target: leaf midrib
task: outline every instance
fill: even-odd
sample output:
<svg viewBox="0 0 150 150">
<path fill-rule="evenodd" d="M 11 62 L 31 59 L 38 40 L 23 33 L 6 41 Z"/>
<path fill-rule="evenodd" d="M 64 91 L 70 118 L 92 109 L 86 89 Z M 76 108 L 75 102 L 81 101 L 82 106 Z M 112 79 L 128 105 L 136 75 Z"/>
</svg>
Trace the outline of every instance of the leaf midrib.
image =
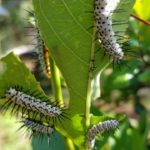
<svg viewBox="0 0 150 150">
<path fill-rule="evenodd" d="M 57 33 L 54 28 L 49 22 L 49 21 L 45 15 L 43 11 L 45 9 L 42 9 L 41 1 L 39 0 L 37 1 L 39 1 L 40 9 L 41 13 L 45 19 L 51 29 L 56 36 L 59 41 L 61 42 L 64 47 L 70 51 L 73 55 L 74 56 L 82 63 L 87 66 L 89 66 L 89 63 L 88 63 L 84 60 L 78 55 L 75 53 L 74 52 L 71 48 L 66 45 L 65 43 L 60 37 Z M 66 4 L 63 0 L 61 0 L 68 12 L 78 26 L 80 26 L 81 29 L 87 34 L 91 37 L 93 36 L 88 32 L 87 32 L 83 26 L 79 23 L 77 23 L 78 21 L 74 18 L 72 13 L 70 11 Z"/>
<path fill-rule="evenodd" d="M 64 0 L 61 0 L 65 7 L 68 12 L 73 19 L 80 28 L 91 37 L 93 36 L 84 28 L 74 16 L 72 13 Z"/>
</svg>

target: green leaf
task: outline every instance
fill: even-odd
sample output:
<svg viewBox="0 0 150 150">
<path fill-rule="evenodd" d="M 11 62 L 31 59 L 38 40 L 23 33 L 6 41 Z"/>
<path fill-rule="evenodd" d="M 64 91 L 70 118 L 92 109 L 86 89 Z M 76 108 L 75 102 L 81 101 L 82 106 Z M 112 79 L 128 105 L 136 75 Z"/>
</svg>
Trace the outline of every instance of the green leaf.
<svg viewBox="0 0 150 150">
<path fill-rule="evenodd" d="M 83 136 L 86 130 L 85 127 L 85 119 L 86 101 L 89 99 L 91 82 L 92 78 L 96 76 L 98 72 L 102 72 L 102 71 L 107 65 L 109 61 L 109 57 L 103 57 L 104 52 L 101 50 L 97 51 L 100 47 L 100 43 L 95 41 L 96 37 L 96 33 L 95 28 L 88 29 L 92 26 L 94 26 L 94 20 L 93 13 L 88 12 L 94 12 L 94 1 L 80 0 L 79 1 L 75 0 L 33 0 L 35 10 L 35 14 L 37 18 L 38 25 L 41 31 L 41 34 L 49 50 L 52 57 L 55 61 L 63 76 L 67 84 L 70 96 L 70 102 L 69 107 L 70 109 L 71 121 L 65 121 L 65 127 L 67 127 L 67 131 L 74 141 L 78 140 L 79 145 L 84 140 Z M 118 9 L 125 9 L 125 13 L 119 13 L 114 15 L 113 18 L 115 20 L 124 18 L 128 20 L 130 12 L 131 12 L 134 0 L 122 0 L 120 6 L 119 4 Z M 121 25 L 121 30 L 126 30 L 127 25 Z M 114 27 L 115 30 L 120 29 L 118 25 L 117 27 Z M 96 67 L 96 69 L 93 68 Z M 79 142 L 80 138 L 80 143 Z"/>
<path fill-rule="evenodd" d="M 134 7 L 135 0 L 121 0 L 117 7 L 115 12 L 114 12 L 112 16 L 113 22 L 114 22 L 118 21 L 118 25 L 113 25 L 113 30 L 116 31 L 126 31 L 126 30 L 128 27 L 128 23 L 127 23 L 129 20 L 130 15 L 132 11 L 133 5 Z M 123 32 L 121 33 L 118 34 L 124 36 L 125 32 Z M 120 25 L 119 23 L 120 20 Z M 122 25 L 121 23 L 122 21 Z M 118 38 L 120 38 L 119 36 Z"/>
<path fill-rule="evenodd" d="M 67 149 L 65 143 L 64 144 L 64 139 L 61 135 L 56 132 L 51 136 L 50 140 L 46 135 L 44 136 L 42 141 L 40 143 L 39 140 L 39 136 L 34 136 L 32 139 L 32 149 L 35 150 L 42 150 L 40 149 L 48 150 L 52 149 L 53 150 L 65 150 Z M 47 142 L 48 140 L 49 142 L 49 143 Z M 59 140 L 59 145 L 58 143 Z"/>
<path fill-rule="evenodd" d="M 149 84 L 150 82 L 150 70 L 146 70 L 146 71 L 142 73 L 138 76 L 138 80 L 143 83 Z"/>
<path fill-rule="evenodd" d="M 50 0 L 52 1 L 46 0 L 45 1 L 39 0 L 35 0 L 34 3 L 35 8 L 35 12 L 37 16 L 37 20 L 40 28 L 42 32 L 42 35 L 49 49 L 51 54 L 63 75 L 67 84 L 69 90 L 71 102 L 70 100 L 70 107 L 74 107 L 71 109 L 76 111 L 75 112 L 81 113 L 85 112 L 85 105 L 87 94 L 88 82 L 89 76 L 88 71 L 89 73 L 90 57 L 91 51 L 93 51 L 92 44 L 93 36 L 92 38 L 92 33 L 87 30 L 93 23 L 92 16 L 85 12 L 92 10 L 92 2 L 85 3 L 84 1 L 78 1 Z"/>
<path fill-rule="evenodd" d="M 98 124 L 100 122 L 101 122 L 109 120 L 118 120 L 116 121 L 121 122 L 125 120 L 126 118 L 126 116 L 121 114 L 119 115 L 118 115 L 114 117 L 115 116 L 112 117 L 104 115 L 98 116 L 91 116 L 91 125 Z M 119 124 L 119 126 L 120 126 L 120 125 Z"/>
<path fill-rule="evenodd" d="M 0 97 L 3 97 L 7 89 L 11 87 L 18 86 L 22 87 L 27 90 L 35 91 L 39 91 L 43 96 L 46 96 L 41 88 L 39 83 L 37 82 L 35 78 L 20 59 L 12 53 L 11 53 L 6 56 L 2 58 L 1 57 L 0 64 Z"/>
</svg>

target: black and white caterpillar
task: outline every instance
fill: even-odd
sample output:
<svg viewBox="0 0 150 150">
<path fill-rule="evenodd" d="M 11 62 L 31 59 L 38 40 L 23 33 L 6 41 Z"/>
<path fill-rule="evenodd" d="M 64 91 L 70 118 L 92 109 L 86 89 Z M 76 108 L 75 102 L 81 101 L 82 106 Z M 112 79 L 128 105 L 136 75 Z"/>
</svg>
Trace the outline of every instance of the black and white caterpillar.
<svg viewBox="0 0 150 150">
<path fill-rule="evenodd" d="M 88 145 L 88 149 L 91 150 L 94 146 L 95 141 L 95 137 L 99 134 L 109 131 L 117 129 L 119 125 L 119 122 L 116 120 L 106 120 L 108 121 L 104 121 L 92 126 L 88 131 L 86 138 L 87 143 Z"/>
<path fill-rule="evenodd" d="M 50 61 L 49 57 L 50 55 L 49 56 L 49 51 L 44 42 L 41 36 L 40 31 L 38 27 L 37 22 L 35 15 L 33 11 L 28 11 L 31 16 L 32 19 L 29 19 L 32 21 L 30 22 L 32 25 L 33 26 L 28 28 L 33 28 L 35 32 L 35 35 L 32 35 L 36 37 L 35 38 L 36 43 L 32 45 L 36 45 L 35 48 L 36 48 L 36 52 L 40 66 L 41 69 L 44 74 L 49 78 L 51 77 Z"/>
<path fill-rule="evenodd" d="M 113 61 L 117 63 L 120 63 L 124 56 L 124 53 L 121 46 L 117 41 L 116 37 L 115 36 L 115 32 L 113 31 L 112 24 L 112 14 L 120 0 L 95 0 L 95 5 L 94 12 L 95 16 L 96 26 L 98 37 L 99 41 L 100 40 L 102 48 L 104 48 L 105 52 L 108 56 L 112 57 Z"/>
<path fill-rule="evenodd" d="M 26 110 L 28 113 L 28 115 L 33 114 L 34 117 L 36 117 L 39 113 L 40 117 L 44 117 L 48 119 L 51 118 L 56 118 L 60 119 L 61 117 L 65 117 L 65 115 L 64 108 L 59 106 L 58 104 L 54 105 L 47 102 L 45 102 L 40 99 L 33 96 L 29 95 L 22 91 L 18 88 L 14 88 L 10 87 L 7 91 L 6 89 L 5 97 L 7 100 L 3 107 L 3 109 L 4 109 L 11 106 L 11 104 L 15 104 L 14 105 L 12 109 L 13 112 L 19 112 L 20 107 L 22 110 L 22 116 Z M 33 113 L 30 113 L 31 112 Z"/>
<path fill-rule="evenodd" d="M 54 133 L 55 129 L 53 125 L 51 126 L 48 125 L 32 119 L 28 118 L 25 119 L 20 122 L 24 124 L 20 127 L 20 129 L 25 128 L 30 132 L 30 137 L 34 136 L 35 135 L 40 136 L 38 137 L 43 137 L 41 136 L 46 134 L 50 139 L 50 136 Z"/>
<path fill-rule="evenodd" d="M 45 44 L 43 40 L 41 39 L 40 32 L 38 28 L 39 27 L 35 27 L 36 31 L 37 46 L 37 53 L 40 64 L 42 70 L 47 76 L 49 78 L 51 77 L 50 62 L 49 57 L 49 53 L 48 49 Z"/>
</svg>

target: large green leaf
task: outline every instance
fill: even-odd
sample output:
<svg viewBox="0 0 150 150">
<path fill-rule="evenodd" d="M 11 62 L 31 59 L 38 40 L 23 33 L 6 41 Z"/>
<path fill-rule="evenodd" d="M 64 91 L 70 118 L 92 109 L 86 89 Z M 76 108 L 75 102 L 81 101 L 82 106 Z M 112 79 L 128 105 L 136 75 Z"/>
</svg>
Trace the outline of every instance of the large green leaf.
<svg viewBox="0 0 150 150">
<path fill-rule="evenodd" d="M 102 71 L 109 61 L 109 58 L 103 58 L 103 49 L 96 52 L 100 45 L 99 43 L 95 41 L 96 37 L 96 33 L 95 28 L 87 29 L 94 25 L 94 20 L 93 13 L 89 13 L 90 11 L 93 12 L 94 1 L 92 0 L 43 0 L 33 0 L 35 10 L 35 14 L 37 18 L 38 25 L 41 31 L 42 36 L 45 42 L 49 49 L 51 55 L 62 73 L 67 84 L 70 96 L 70 103 L 69 107 L 70 109 L 71 121 L 65 121 L 65 127 L 67 127 L 67 132 L 78 144 L 84 141 L 84 137 L 83 136 L 85 132 L 85 118 L 86 102 L 90 95 L 90 89 L 91 79 L 96 76 L 97 73 Z M 119 20 L 123 18 L 128 20 L 132 7 L 134 3 L 134 0 L 122 0 L 118 8 L 125 10 L 124 13 L 116 13 L 112 16 L 114 20 Z M 127 25 L 114 26 L 114 30 L 126 30 Z M 93 66 L 97 67 L 93 71 Z"/>
<path fill-rule="evenodd" d="M 78 1 L 50 0 L 52 1 L 46 0 L 44 1 L 40 0 L 36 0 L 32 2 L 34 2 L 35 8 L 35 12 L 37 15 L 39 26 L 42 31 L 42 35 L 46 43 L 50 50 L 52 56 L 56 62 L 65 79 L 68 86 L 71 101 L 70 102 L 70 107 L 73 107 L 73 110 L 75 110 L 75 113 L 85 113 L 85 104 L 87 95 L 89 75 L 91 59 L 94 59 L 93 56 L 95 48 L 94 47 L 95 34 L 93 33 L 93 29 L 87 30 L 90 26 L 94 25 L 94 19 L 92 15 L 87 12 L 89 11 L 93 11 L 93 6 L 92 1 L 87 2 L 85 1 Z"/>
<path fill-rule="evenodd" d="M 7 89 L 11 87 L 17 86 L 24 87 L 22 88 L 28 90 L 33 91 L 38 91 L 44 96 L 46 96 L 41 88 L 39 83 L 37 82 L 35 78 L 31 73 L 20 59 L 12 53 L 11 53 L 6 56 L 2 58 L 1 57 L 0 64 L 0 97 L 3 97 Z"/>
</svg>

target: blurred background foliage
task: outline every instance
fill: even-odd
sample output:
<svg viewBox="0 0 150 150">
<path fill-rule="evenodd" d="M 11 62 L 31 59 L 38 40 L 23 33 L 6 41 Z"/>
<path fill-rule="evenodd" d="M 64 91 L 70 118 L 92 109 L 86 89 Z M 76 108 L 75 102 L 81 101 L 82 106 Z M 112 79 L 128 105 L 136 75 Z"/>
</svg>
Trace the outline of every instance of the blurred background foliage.
<svg viewBox="0 0 150 150">
<path fill-rule="evenodd" d="M 130 57 L 126 61 L 127 67 L 123 65 L 119 68 L 115 66 L 114 71 L 111 65 L 101 74 L 101 82 L 99 75 L 93 84 L 93 106 L 91 110 L 93 114 L 102 114 L 113 115 L 126 114 L 126 119 L 121 124 L 121 126 L 117 132 L 111 137 L 105 136 L 98 139 L 96 142 L 97 150 L 100 145 L 101 150 L 146 150 L 150 149 L 150 133 L 149 129 L 150 123 L 150 74 L 150 27 L 130 17 L 129 26 L 127 33 L 129 40 L 129 45 L 128 49 L 132 52 Z M 51 85 L 44 75 L 40 73 L 39 64 L 37 63 L 35 53 L 34 40 L 35 36 L 27 36 L 30 35 L 35 35 L 34 29 L 28 27 L 32 25 L 29 23 L 30 13 L 33 9 L 31 0 L 0 0 L 0 54 L 2 55 L 10 51 L 14 51 L 15 54 L 20 55 L 21 58 L 35 75 L 40 82 L 46 93 L 47 89 L 51 89 Z M 8 113 L 5 117 L 0 114 L 0 120 L 2 120 L 0 124 L 0 150 L 31 150 L 33 145 L 33 149 L 41 149 L 34 146 L 37 145 L 36 139 L 31 142 L 20 133 L 16 132 L 18 128 L 18 124 L 15 124 L 16 121 L 14 117 L 10 118 Z M 133 12 L 133 14 L 145 20 L 150 21 L 150 0 L 137 0 Z M 67 104 L 68 96 L 65 83 L 62 77 L 62 87 L 64 96 Z M 63 138 L 56 135 L 54 141 L 61 141 L 61 149 L 65 149 L 63 145 Z M 45 150 L 50 148 L 41 148 Z M 101 98 L 100 95 L 100 88 L 101 90 Z M 59 147 L 54 149 L 60 149 Z"/>
</svg>

